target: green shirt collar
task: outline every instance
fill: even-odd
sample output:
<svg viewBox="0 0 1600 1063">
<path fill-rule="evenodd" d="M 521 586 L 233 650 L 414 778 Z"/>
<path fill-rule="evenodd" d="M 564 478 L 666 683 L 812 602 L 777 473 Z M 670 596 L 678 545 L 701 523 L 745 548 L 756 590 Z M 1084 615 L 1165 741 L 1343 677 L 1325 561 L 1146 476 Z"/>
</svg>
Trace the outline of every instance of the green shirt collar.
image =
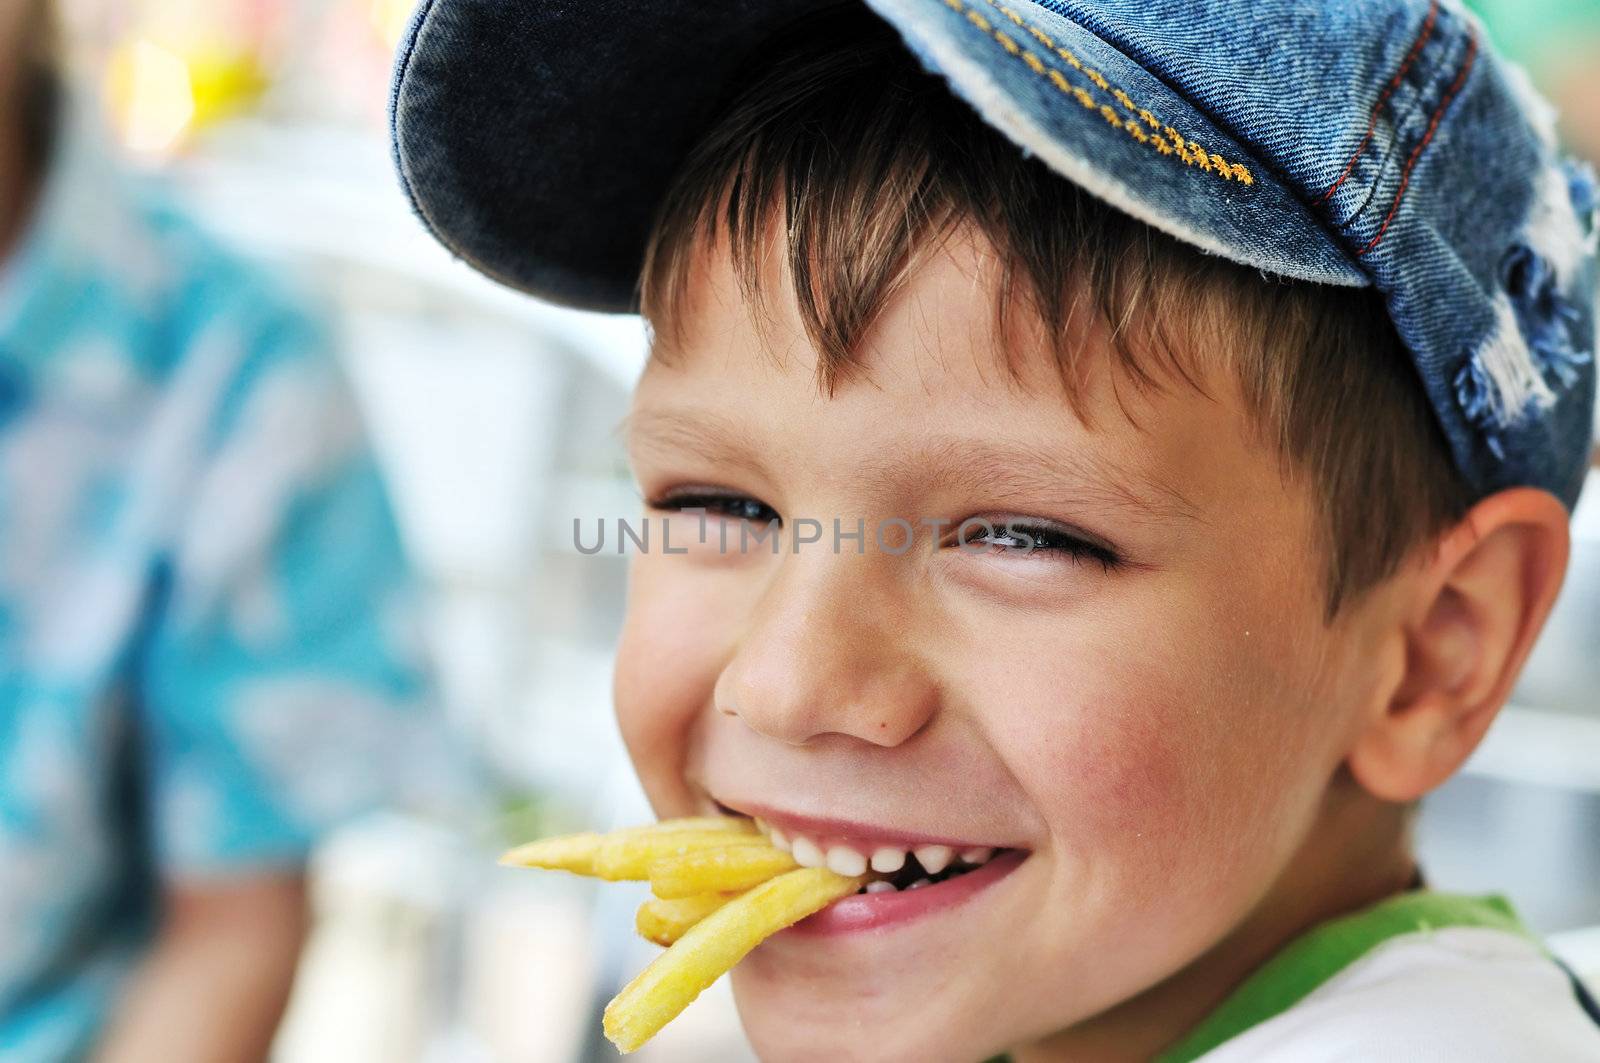
<svg viewBox="0 0 1600 1063">
<path fill-rule="evenodd" d="M 1288 1010 L 1324 983 L 1381 944 L 1396 937 L 1450 927 L 1476 927 L 1500 930 L 1533 937 L 1504 898 L 1497 896 L 1470 897 L 1420 890 L 1397 895 L 1363 910 L 1323 923 L 1291 942 L 1246 979 L 1222 1004 L 1179 1042 L 1155 1058 L 1155 1063 L 1190 1063 L 1243 1032 Z"/>
</svg>

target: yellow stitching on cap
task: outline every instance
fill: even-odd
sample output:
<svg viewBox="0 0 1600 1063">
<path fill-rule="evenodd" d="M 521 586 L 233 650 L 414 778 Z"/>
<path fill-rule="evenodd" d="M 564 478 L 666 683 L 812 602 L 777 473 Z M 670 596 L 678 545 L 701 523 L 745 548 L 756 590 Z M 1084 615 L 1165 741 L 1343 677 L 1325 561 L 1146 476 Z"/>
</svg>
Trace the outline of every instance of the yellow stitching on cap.
<svg viewBox="0 0 1600 1063">
<path fill-rule="evenodd" d="M 1197 143 L 1189 142 L 1171 126 L 1163 123 L 1149 109 L 1140 107 L 1122 88 L 1113 86 L 1098 70 L 1084 66 L 1081 60 L 1067 48 L 1056 46 L 1050 35 L 998 0 L 984 0 L 988 5 L 1001 13 L 1016 26 L 1026 28 L 1032 37 L 1054 52 L 1103 91 L 1109 92 L 1117 103 L 1151 127 L 1149 135 L 1134 121 L 1125 121 L 1111 106 L 1099 103 L 1088 89 L 1074 85 L 1061 71 L 1042 60 L 1007 34 L 994 28 L 990 21 L 962 0 L 942 0 L 945 4 L 992 38 L 1009 54 L 1022 60 L 1034 73 L 1048 78 L 1058 90 L 1073 97 L 1086 109 L 1096 110 L 1112 127 L 1125 130 L 1135 141 L 1151 145 L 1162 155 L 1177 154 L 1185 164 L 1195 166 L 1229 180 L 1237 180 L 1248 186 L 1254 183 L 1253 175 L 1247 167 L 1207 152 Z"/>
</svg>

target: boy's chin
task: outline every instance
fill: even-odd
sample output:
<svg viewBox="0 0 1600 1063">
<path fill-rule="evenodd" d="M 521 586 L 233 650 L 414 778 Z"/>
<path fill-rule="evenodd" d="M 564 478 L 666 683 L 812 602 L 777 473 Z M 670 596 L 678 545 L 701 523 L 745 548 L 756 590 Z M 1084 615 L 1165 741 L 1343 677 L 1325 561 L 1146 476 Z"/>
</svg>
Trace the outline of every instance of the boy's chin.
<svg viewBox="0 0 1600 1063">
<path fill-rule="evenodd" d="M 751 955 L 732 972 L 732 984 L 742 1026 L 761 1063 L 809 1063 L 821 1059 L 843 1063 L 888 1063 L 909 1060 L 973 1063 L 996 1053 L 968 1038 L 971 1032 L 960 1029 L 948 1007 L 939 1008 L 943 1015 L 929 1014 L 928 1001 L 934 991 L 911 972 L 857 972 L 838 977 L 798 969 Z"/>
</svg>

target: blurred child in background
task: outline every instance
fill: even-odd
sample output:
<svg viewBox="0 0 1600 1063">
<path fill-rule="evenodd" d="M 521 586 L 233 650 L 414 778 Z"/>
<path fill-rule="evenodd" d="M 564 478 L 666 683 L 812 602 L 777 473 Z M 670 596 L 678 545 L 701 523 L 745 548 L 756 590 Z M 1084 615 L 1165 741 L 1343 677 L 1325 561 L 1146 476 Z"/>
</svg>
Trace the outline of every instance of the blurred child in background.
<svg viewBox="0 0 1600 1063">
<path fill-rule="evenodd" d="M 108 168 L 50 72 L 49 13 L 42 0 L 0 2 L 0 948 L 0 1054 L 10 1063 L 80 1059 L 220 1062 L 263 1058 L 288 995 L 307 920 L 304 864 L 312 842 L 334 822 L 383 795 L 378 766 L 397 762 L 394 745 L 423 736 L 428 695 L 412 610 L 415 600 L 391 512 L 350 394 L 323 334 L 274 280 L 224 254 L 158 194 Z"/>
</svg>

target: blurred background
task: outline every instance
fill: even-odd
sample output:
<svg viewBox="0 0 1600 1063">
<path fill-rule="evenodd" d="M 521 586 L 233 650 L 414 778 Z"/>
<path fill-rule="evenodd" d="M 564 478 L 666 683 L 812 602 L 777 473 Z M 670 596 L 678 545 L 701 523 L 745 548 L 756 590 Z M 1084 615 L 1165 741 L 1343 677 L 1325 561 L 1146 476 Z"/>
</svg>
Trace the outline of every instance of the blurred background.
<svg viewBox="0 0 1600 1063">
<path fill-rule="evenodd" d="M 297 276 L 339 324 L 339 350 L 378 448 L 408 548 L 426 579 L 428 632 L 450 721 L 474 754 L 486 805 L 467 824 L 391 814 L 355 823 L 326 842 L 313 864 L 316 925 L 275 1054 L 280 1063 L 431 1061 L 570 1061 L 612 1058 L 599 1034 L 598 1007 L 652 952 L 629 933 L 638 895 L 616 887 L 601 895 L 569 876 L 519 874 L 494 867 L 493 854 L 536 833 L 637 821 L 647 816 L 610 718 L 609 670 L 624 603 L 624 558 L 580 555 L 572 548 L 571 519 L 631 515 L 637 506 L 614 431 L 643 358 L 644 334 L 637 320 L 557 311 L 504 292 L 447 257 L 410 216 L 391 170 L 383 117 L 392 51 L 410 14 L 411 0 L 65 0 L 60 11 L 74 90 L 95 101 L 120 153 L 135 167 L 163 172 L 202 221 L 236 250 Z M 1600 484 L 1593 485 L 1578 516 L 1573 574 L 1523 683 L 1468 771 L 1426 804 L 1420 827 L 1424 866 L 1436 886 L 1509 892 L 1530 922 L 1600 968 Z M 1576 149 L 1600 158 L 1600 28 L 1553 2 L 1541 22 L 1532 3 L 1484 4 L 1491 29 L 1567 109 L 1566 134 Z M 721 985 L 639 1055 L 650 1061 L 748 1058 Z"/>
</svg>

